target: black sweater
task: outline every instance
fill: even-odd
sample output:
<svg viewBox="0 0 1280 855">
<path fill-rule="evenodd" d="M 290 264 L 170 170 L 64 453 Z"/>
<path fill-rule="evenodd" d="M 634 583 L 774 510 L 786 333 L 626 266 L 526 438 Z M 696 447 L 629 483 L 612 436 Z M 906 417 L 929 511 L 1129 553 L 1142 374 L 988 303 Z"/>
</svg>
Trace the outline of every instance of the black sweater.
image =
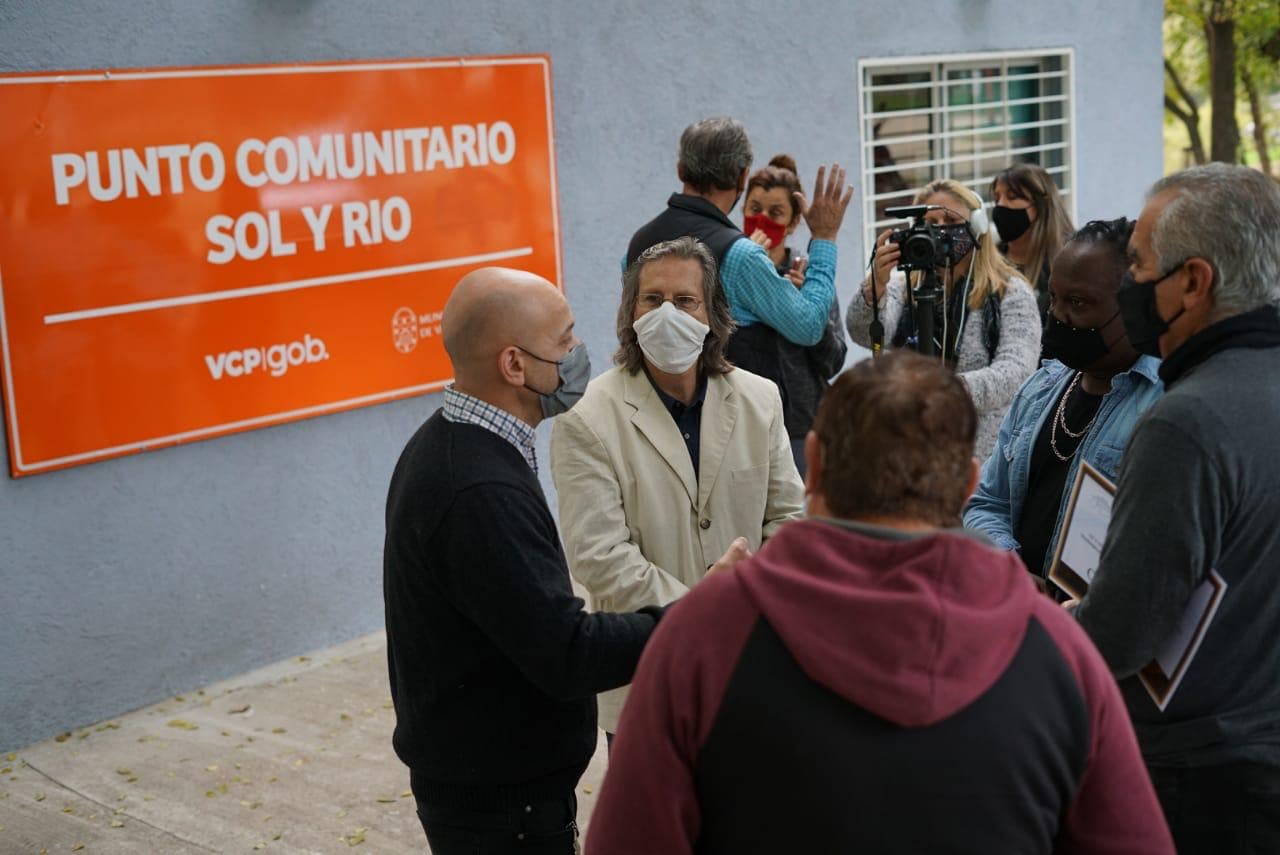
<svg viewBox="0 0 1280 855">
<path fill-rule="evenodd" d="M 630 614 L 590 614 L 574 594 L 555 524 L 535 475 L 516 448 L 485 428 L 448 422 L 439 411 L 411 437 L 397 464 L 388 493 L 384 558 L 384 593 L 391 692 L 397 719 L 393 742 L 399 758 L 410 767 L 415 795 L 426 802 L 495 809 L 558 796 L 574 786 L 594 753 L 596 738 L 596 693 L 627 684 L 661 610 Z"/>
</svg>

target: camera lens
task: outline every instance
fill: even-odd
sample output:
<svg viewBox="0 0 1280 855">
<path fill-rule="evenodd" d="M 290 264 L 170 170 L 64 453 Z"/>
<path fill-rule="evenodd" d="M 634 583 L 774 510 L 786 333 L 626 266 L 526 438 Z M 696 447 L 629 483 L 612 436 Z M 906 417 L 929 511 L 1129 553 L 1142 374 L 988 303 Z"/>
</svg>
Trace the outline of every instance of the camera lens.
<svg viewBox="0 0 1280 855">
<path fill-rule="evenodd" d="M 936 254 L 936 247 L 932 236 L 927 233 L 915 233 L 904 244 L 902 250 L 902 261 L 916 269 L 931 267 Z"/>
</svg>

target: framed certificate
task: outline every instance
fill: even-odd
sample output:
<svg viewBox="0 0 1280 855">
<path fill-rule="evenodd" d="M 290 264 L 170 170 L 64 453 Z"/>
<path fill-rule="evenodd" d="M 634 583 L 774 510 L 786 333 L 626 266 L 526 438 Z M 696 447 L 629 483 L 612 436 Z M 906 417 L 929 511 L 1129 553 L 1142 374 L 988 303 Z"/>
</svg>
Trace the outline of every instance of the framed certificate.
<svg viewBox="0 0 1280 855">
<path fill-rule="evenodd" d="M 1209 572 L 1208 578 L 1193 591 L 1190 602 L 1173 634 L 1162 644 L 1155 658 L 1140 670 L 1138 677 L 1154 703 L 1163 713 L 1196 653 L 1228 587 L 1224 578 L 1214 569 Z"/>
<path fill-rule="evenodd" d="M 1098 565 L 1099 557 L 1105 540 L 1116 488 L 1115 484 L 1087 462 L 1081 460 L 1071 492 L 1048 576 L 1049 580 L 1077 600 L 1084 598 Z"/>
</svg>

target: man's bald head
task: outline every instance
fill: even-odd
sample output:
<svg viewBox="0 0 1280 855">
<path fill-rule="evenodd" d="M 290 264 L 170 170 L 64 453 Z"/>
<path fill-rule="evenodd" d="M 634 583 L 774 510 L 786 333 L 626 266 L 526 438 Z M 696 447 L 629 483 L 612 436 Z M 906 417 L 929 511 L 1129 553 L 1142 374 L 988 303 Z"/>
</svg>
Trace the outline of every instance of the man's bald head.
<svg viewBox="0 0 1280 855">
<path fill-rule="evenodd" d="M 537 348 L 548 335 L 553 341 L 561 332 L 552 329 L 559 315 L 568 315 L 567 305 L 560 291 L 544 278 L 525 271 L 493 267 L 472 271 L 459 281 L 445 306 L 442 321 L 444 344 L 459 380 L 476 371 L 485 371 L 487 363 L 504 348 L 517 344 Z"/>
</svg>

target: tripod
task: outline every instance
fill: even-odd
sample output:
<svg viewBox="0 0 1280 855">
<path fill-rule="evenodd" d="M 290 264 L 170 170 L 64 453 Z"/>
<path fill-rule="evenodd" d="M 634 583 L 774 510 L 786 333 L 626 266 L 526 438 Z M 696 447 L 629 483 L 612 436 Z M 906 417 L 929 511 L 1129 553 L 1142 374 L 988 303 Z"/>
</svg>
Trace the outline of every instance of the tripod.
<svg viewBox="0 0 1280 855">
<path fill-rule="evenodd" d="M 912 292 L 913 299 L 917 307 L 915 314 L 917 329 L 916 349 L 922 356 L 938 356 L 938 351 L 935 336 L 935 309 L 939 302 L 945 298 L 945 292 L 939 278 L 934 270 L 928 268 L 923 274 Z"/>
</svg>

